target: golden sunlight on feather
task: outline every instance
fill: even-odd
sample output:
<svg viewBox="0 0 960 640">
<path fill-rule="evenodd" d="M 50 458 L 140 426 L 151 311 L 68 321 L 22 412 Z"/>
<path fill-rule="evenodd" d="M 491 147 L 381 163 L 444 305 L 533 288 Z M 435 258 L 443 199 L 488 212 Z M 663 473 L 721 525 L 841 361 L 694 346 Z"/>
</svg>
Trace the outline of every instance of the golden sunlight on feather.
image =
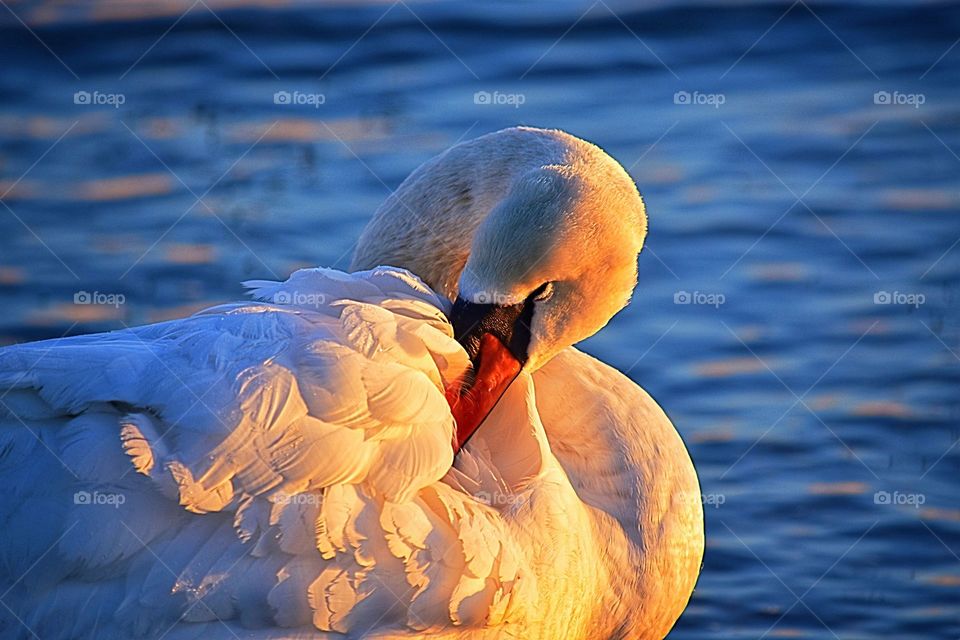
<svg viewBox="0 0 960 640">
<path fill-rule="evenodd" d="M 31 577 L 4 594 L 4 605 L 27 625 L 64 621 L 50 637 L 249 638 L 415 637 L 587 640 L 617 637 L 663 639 L 686 606 L 700 571 L 704 546 L 703 513 L 697 476 L 681 437 L 658 404 L 628 377 L 571 346 L 602 328 L 626 304 L 636 283 L 636 259 L 647 233 L 644 203 L 627 173 L 598 147 L 559 131 L 514 127 L 457 146 L 416 170 L 378 211 L 358 244 L 352 273 L 320 268 L 300 269 L 284 281 L 247 281 L 253 300 L 201 309 L 175 306 L 151 316 L 158 324 L 0 348 L 0 477 L 9 499 L 0 504 L 5 531 L 0 560 Z M 86 184 L 84 197 L 100 201 L 166 191 L 167 181 L 131 176 Z M 123 311 L 107 305 L 69 305 L 48 310 L 34 320 L 104 321 Z M 184 266 L 213 263 L 216 250 L 205 244 L 166 244 L 164 261 Z M 707 362 L 704 375 L 734 375 L 756 370 L 740 361 Z M 324 132 L 288 122 L 274 134 L 285 139 L 313 139 Z M 340 125 L 353 139 L 372 135 L 359 123 Z M 477 313 L 483 332 L 469 341 L 468 313 Z M 851 486 L 810 488 L 846 494 Z M 702 438 L 726 439 L 725 426 Z"/>
</svg>

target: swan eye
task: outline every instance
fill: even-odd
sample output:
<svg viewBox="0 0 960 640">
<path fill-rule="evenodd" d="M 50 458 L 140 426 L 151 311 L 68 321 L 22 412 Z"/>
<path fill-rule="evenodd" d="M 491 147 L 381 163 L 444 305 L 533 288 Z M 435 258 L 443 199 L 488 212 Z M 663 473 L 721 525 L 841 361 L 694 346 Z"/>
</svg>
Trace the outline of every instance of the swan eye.
<svg viewBox="0 0 960 640">
<path fill-rule="evenodd" d="M 553 294 L 554 288 L 553 282 L 547 282 L 541 285 L 530 294 L 529 298 L 534 301 L 543 301 L 549 299 Z"/>
</svg>

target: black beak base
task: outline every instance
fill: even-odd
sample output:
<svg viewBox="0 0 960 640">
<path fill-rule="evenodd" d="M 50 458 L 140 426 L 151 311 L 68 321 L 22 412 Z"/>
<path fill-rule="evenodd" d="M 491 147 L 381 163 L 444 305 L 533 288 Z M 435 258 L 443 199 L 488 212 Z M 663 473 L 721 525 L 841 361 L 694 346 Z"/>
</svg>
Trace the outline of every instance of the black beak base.
<svg viewBox="0 0 960 640">
<path fill-rule="evenodd" d="M 502 305 L 470 302 L 459 297 L 455 300 L 450 316 L 455 338 L 466 350 L 472 362 L 476 365 L 482 336 L 489 333 L 499 339 L 522 366 L 527 360 L 531 335 L 530 330 L 533 313 L 533 304 L 532 300 L 510 305 Z"/>
</svg>

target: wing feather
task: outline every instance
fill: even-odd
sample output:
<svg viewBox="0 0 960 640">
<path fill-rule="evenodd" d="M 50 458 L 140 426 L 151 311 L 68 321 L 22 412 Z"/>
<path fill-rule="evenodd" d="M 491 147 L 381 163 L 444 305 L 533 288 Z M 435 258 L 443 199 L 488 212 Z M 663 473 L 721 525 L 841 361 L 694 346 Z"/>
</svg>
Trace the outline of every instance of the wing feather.
<svg viewBox="0 0 960 640">
<path fill-rule="evenodd" d="M 499 513 L 469 494 L 492 481 L 467 476 L 495 474 L 487 461 L 472 464 L 473 473 L 451 470 L 453 422 L 442 391 L 470 366 L 445 317 L 450 305 L 406 271 L 382 268 L 352 275 L 322 268 L 297 271 L 285 282 L 250 281 L 256 302 L 221 305 L 181 320 L 109 333 L 0 348 L 0 475 L 12 497 L 0 506 L 0 521 L 11 533 L 0 547 L 0 590 L 12 587 L 4 602 L 57 637 L 161 635 L 179 622 L 206 629 L 206 624 L 225 620 L 246 627 L 305 627 L 358 635 L 382 625 L 426 631 L 452 625 L 491 624 L 516 618 L 523 602 L 516 595 L 526 568 Z M 42 621 L 70 613 L 72 624 L 52 629 Z M 440 482 L 449 471 L 464 482 L 456 488 Z"/>
</svg>

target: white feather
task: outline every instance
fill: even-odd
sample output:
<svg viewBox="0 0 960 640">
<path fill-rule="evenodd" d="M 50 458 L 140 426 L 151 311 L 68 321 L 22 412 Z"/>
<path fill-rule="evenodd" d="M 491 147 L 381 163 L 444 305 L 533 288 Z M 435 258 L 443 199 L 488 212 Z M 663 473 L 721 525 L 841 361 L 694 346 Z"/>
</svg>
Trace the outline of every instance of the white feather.
<svg viewBox="0 0 960 640">
<path fill-rule="evenodd" d="M 352 275 L 329 269 L 301 269 L 284 282 L 249 281 L 255 301 L 222 305 L 184 319 L 121 331 L 0 348 L 0 523 L 5 531 L 0 546 L 0 636 L 14 638 L 331 638 L 335 637 L 546 638 L 663 637 L 685 605 L 699 569 L 704 537 L 696 476 L 677 433 L 655 402 L 627 378 L 572 348 L 550 345 L 560 353 L 534 372 L 519 375 L 452 468 L 453 420 L 443 394 L 470 365 L 446 318 L 451 303 L 407 271 L 380 267 Z M 597 148 L 559 132 L 515 128 L 468 144 L 417 171 L 400 190 L 454 242 L 458 251 L 436 250 L 434 238 L 395 215 L 397 198 L 390 199 L 360 243 L 365 259 L 378 252 L 371 239 L 382 236 L 381 252 L 407 265 L 425 264 L 424 276 L 445 294 L 454 293 L 473 232 L 520 174 L 539 165 L 589 159 L 590 185 L 616 184 L 611 202 L 634 187 L 624 172 Z M 623 306 L 623 291 L 607 307 Z"/>
</svg>

